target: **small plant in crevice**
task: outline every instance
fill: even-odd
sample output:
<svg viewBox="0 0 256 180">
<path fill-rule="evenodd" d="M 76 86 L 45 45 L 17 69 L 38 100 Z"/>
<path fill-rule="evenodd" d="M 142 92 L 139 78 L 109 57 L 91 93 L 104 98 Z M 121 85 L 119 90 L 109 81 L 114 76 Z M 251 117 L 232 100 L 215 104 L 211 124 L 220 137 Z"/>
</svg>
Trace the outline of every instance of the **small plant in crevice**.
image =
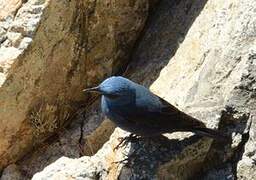
<svg viewBox="0 0 256 180">
<path fill-rule="evenodd" d="M 38 136 L 41 134 L 48 132 L 53 132 L 58 127 L 58 123 L 57 118 L 55 114 L 56 114 L 57 107 L 52 105 L 48 105 L 48 104 L 45 106 L 41 106 L 37 109 L 33 109 L 30 114 L 29 117 L 30 122 L 32 126 L 34 129 L 33 134 L 34 132 L 34 135 Z"/>
</svg>

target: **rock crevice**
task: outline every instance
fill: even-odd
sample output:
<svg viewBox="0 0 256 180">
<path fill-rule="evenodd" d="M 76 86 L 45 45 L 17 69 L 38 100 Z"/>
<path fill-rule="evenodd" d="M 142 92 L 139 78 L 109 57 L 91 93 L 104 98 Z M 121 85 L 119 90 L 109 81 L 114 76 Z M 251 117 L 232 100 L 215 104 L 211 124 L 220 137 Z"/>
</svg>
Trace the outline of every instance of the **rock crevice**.
<svg viewBox="0 0 256 180">
<path fill-rule="evenodd" d="M 0 124 L 9 119 L 16 119 L 15 125 L 20 124 L 15 132 L 28 138 L 24 144 L 33 143 L 37 146 L 36 138 L 45 139 L 58 128 L 58 135 L 46 141 L 28 156 L 17 161 L 22 155 L 14 153 L 17 157 L 9 159 L 2 164 L 17 163 L 4 169 L 3 177 L 12 171 L 18 176 L 22 176 L 18 171 L 25 172 L 27 179 L 37 172 L 32 179 L 150 179 L 255 179 L 255 151 L 256 80 L 255 49 L 256 5 L 254 0 L 217 2 L 213 0 L 195 1 L 182 0 L 178 1 L 160 0 L 156 8 L 156 1 L 99 1 L 48 1 L 48 5 L 45 9 L 31 45 L 23 55 L 19 57 L 11 68 L 10 74 L 0 90 L 0 98 L 5 97 L 14 104 L 32 98 L 27 104 L 19 104 L 18 109 L 29 109 L 25 113 L 20 110 L 19 115 L 25 117 L 21 120 L 7 113 L 2 121 L 0 112 Z M 127 132 L 123 131 L 104 118 L 100 111 L 98 98 L 91 95 L 84 97 L 80 91 L 87 86 L 93 86 L 109 75 L 122 72 L 126 68 L 124 75 L 134 81 L 149 87 L 152 91 L 183 111 L 203 121 L 207 127 L 220 130 L 230 136 L 230 142 L 222 142 L 196 136 L 191 133 L 172 133 L 148 140 L 130 143 L 126 146 L 114 151 L 120 137 L 128 136 Z M 15 134 L 3 144 L 7 150 L 1 157 L 9 157 L 8 152 L 26 151 L 32 146 L 10 146 L 16 143 Z M 124 159 L 127 154 L 133 157 L 128 164 L 118 164 L 112 163 Z M 26 115 L 35 120 L 28 127 Z M 145 27 L 145 22 L 152 6 L 154 10 L 150 15 Z M 33 70 L 27 70 L 31 64 L 37 64 Z M 28 78 L 36 73 L 41 74 L 32 79 Z M 14 125 L 8 124 L 9 130 L 12 130 Z M 72 124 L 67 125 L 72 116 Z M 14 93 L 16 100 L 10 98 Z M 58 84 L 49 88 L 49 84 Z M 4 107 L 16 108 L 8 105 Z M 35 132 L 39 126 L 39 133 Z M 44 119 L 36 122 L 35 119 Z M 46 39 L 48 44 L 43 44 Z"/>
</svg>

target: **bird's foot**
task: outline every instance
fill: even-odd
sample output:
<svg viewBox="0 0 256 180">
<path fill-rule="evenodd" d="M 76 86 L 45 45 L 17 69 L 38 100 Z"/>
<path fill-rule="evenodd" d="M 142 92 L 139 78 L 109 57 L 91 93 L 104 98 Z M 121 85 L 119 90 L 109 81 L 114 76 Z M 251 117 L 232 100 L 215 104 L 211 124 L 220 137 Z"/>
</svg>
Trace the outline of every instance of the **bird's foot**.
<svg viewBox="0 0 256 180">
<path fill-rule="evenodd" d="M 130 164 L 131 162 L 130 158 L 131 159 L 132 158 L 127 157 L 123 159 L 122 160 L 113 162 L 115 164 Z"/>
<path fill-rule="evenodd" d="M 135 134 L 130 134 L 129 136 L 123 137 L 118 138 L 119 142 L 119 144 L 114 148 L 114 152 L 115 151 L 121 147 L 128 146 L 126 145 L 130 142 L 134 142 L 139 139 L 139 136 Z"/>
<path fill-rule="evenodd" d="M 122 160 L 113 162 L 115 164 L 119 164 L 117 165 L 121 164 L 125 164 L 124 165 L 129 167 L 131 165 L 132 161 L 136 159 L 136 157 L 135 153 L 133 153 L 129 155 L 124 155 L 127 156 L 123 159 Z"/>
</svg>

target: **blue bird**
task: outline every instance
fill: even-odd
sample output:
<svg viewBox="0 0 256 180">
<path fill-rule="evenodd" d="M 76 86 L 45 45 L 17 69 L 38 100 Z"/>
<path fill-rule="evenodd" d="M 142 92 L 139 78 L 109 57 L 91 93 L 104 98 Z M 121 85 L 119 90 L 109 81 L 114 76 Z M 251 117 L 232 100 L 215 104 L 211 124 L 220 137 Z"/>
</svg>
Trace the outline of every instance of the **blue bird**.
<svg viewBox="0 0 256 180">
<path fill-rule="evenodd" d="M 164 133 L 181 132 L 192 132 L 199 135 L 221 140 L 225 139 L 227 137 L 215 130 L 204 127 L 206 126 L 202 122 L 181 111 L 163 99 L 153 93 L 143 86 L 121 76 L 114 76 L 105 80 L 98 86 L 93 88 L 85 89 L 84 92 L 93 91 L 97 92 L 102 95 L 101 100 L 101 106 L 102 112 L 120 128 L 139 136 L 145 137 L 158 136 Z"/>
</svg>

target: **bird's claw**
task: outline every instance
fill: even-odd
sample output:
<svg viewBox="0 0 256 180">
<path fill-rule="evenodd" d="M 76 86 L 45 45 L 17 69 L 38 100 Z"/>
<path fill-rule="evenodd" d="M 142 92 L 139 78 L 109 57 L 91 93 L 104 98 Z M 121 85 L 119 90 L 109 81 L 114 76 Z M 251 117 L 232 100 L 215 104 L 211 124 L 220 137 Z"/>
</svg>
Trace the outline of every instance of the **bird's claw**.
<svg viewBox="0 0 256 180">
<path fill-rule="evenodd" d="M 131 153 L 133 154 L 128 155 L 130 156 L 126 155 L 125 154 L 126 158 L 122 159 L 123 160 L 112 162 L 115 164 L 119 164 L 117 165 L 122 164 L 124 164 L 126 166 L 130 166 L 132 162 L 132 160 L 136 159 L 136 157 L 135 153 Z"/>
<path fill-rule="evenodd" d="M 124 137 L 120 137 L 118 138 L 119 142 L 118 145 L 114 148 L 114 152 L 115 151 L 121 147 L 127 146 L 126 145 L 130 142 L 132 142 L 138 139 L 138 136 L 134 134 L 130 134 L 129 136 Z"/>
<path fill-rule="evenodd" d="M 122 160 L 113 162 L 115 164 L 125 164 L 129 162 L 129 157 L 126 158 Z"/>
<path fill-rule="evenodd" d="M 144 138 L 139 136 L 135 134 L 130 134 L 129 136 L 123 137 L 118 138 L 119 142 L 119 143 L 114 149 L 114 151 L 120 148 L 120 147 L 124 147 L 125 146 L 130 142 L 137 142 L 139 140 L 143 140 Z M 138 157 L 136 157 L 136 153 L 137 149 L 135 149 L 132 153 L 128 155 L 129 154 L 122 154 L 127 157 L 125 157 L 125 158 L 119 161 L 112 162 L 115 164 L 123 164 L 127 166 L 130 166 L 133 160 L 134 160 Z"/>
</svg>

